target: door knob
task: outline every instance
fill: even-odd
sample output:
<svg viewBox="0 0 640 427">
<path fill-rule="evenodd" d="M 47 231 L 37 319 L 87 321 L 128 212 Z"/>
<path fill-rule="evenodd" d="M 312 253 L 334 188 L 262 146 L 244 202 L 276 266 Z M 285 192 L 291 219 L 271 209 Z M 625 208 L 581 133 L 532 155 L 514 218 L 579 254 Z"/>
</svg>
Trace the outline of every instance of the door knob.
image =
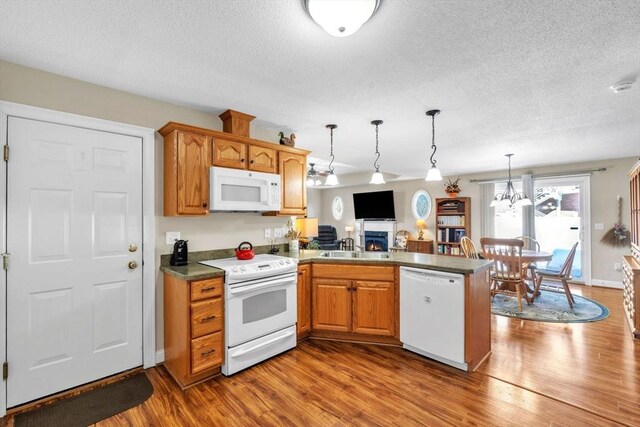
<svg viewBox="0 0 640 427">
<path fill-rule="evenodd" d="M 138 267 L 138 263 L 135 261 L 130 261 L 128 264 L 129 269 L 133 269 L 132 270 L 137 268 Z"/>
<path fill-rule="evenodd" d="M 129 245 L 129 248 L 128 248 L 130 252 L 136 252 L 137 250 L 137 245 L 132 243 L 132 244 Z"/>
</svg>

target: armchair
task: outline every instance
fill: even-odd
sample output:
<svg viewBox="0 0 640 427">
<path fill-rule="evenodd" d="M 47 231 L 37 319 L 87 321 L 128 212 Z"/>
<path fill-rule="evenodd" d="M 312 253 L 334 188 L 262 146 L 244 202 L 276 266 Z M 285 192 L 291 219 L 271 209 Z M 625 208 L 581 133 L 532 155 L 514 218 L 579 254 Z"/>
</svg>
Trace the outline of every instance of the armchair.
<svg viewBox="0 0 640 427">
<path fill-rule="evenodd" d="M 330 225 L 318 225 L 318 236 L 313 239 L 312 241 L 318 244 L 319 248 L 322 250 L 338 250 L 340 245 L 340 240 L 337 239 L 337 233 L 336 228 Z"/>
</svg>

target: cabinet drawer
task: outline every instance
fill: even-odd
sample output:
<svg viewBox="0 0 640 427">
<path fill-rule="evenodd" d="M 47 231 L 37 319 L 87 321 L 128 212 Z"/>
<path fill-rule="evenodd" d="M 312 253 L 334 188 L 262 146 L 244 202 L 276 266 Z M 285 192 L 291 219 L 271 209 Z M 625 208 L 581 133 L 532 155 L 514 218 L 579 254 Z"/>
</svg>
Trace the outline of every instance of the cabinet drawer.
<svg viewBox="0 0 640 427">
<path fill-rule="evenodd" d="M 370 280 L 395 281 L 395 268 L 392 266 L 378 266 L 364 265 L 342 264 L 315 264 L 313 267 L 313 277 L 348 279 L 359 280 Z"/>
<path fill-rule="evenodd" d="M 215 279 L 210 279 L 195 281 L 191 282 L 191 301 L 195 301 L 207 298 L 218 297 L 222 296 L 223 278 L 213 278 Z"/>
<path fill-rule="evenodd" d="M 222 330 L 223 326 L 222 303 L 222 298 L 216 298 L 214 299 L 209 299 L 191 304 L 191 338 L 195 338 Z"/>
<path fill-rule="evenodd" d="M 215 367 L 221 365 L 223 360 L 222 353 L 222 332 L 218 332 L 191 340 L 191 369 L 193 375 Z"/>
</svg>

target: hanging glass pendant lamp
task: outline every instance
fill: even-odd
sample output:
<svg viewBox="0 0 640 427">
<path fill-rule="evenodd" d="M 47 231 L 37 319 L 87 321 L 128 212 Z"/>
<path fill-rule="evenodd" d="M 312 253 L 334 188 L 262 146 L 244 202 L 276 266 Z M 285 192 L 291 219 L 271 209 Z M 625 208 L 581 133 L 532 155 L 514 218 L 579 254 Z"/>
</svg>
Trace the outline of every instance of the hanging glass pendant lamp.
<svg viewBox="0 0 640 427">
<path fill-rule="evenodd" d="M 432 153 L 430 157 L 431 167 L 428 172 L 425 179 L 427 181 L 442 181 L 442 176 L 440 171 L 436 165 L 436 161 L 434 158 L 437 148 L 435 144 L 435 116 L 439 114 L 441 110 L 435 109 L 426 112 L 426 116 L 431 116 L 432 120 L 432 146 L 431 144 Z"/>
<path fill-rule="evenodd" d="M 379 132 L 378 127 L 384 122 L 381 120 L 375 120 L 370 123 L 375 126 L 376 136 L 376 158 L 374 162 L 375 171 L 372 176 L 370 184 L 375 184 L 377 185 L 382 184 L 386 184 L 383 176 L 379 169 L 378 161 L 380 157 L 378 135 Z"/>
<path fill-rule="evenodd" d="M 333 163 L 335 157 L 333 153 L 333 132 L 338 126 L 334 124 L 326 124 L 326 128 L 330 129 L 330 145 L 331 149 L 330 154 L 331 160 L 329 166 L 329 174 L 326 178 L 325 185 L 332 186 L 339 185 L 338 177 L 334 174 Z"/>
<path fill-rule="evenodd" d="M 531 201 L 524 192 L 518 193 L 513 186 L 511 174 L 511 158 L 514 154 L 508 154 L 504 155 L 508 158 L 508 178 L 507 185 L 503 193 L 497 194 L 489 206 L 494 207 L 500 205 L 507 205 L 510 207 L 514 206 L 518 207 L 523 206 L 531 206 L 532 202 Z"/>
</svg>

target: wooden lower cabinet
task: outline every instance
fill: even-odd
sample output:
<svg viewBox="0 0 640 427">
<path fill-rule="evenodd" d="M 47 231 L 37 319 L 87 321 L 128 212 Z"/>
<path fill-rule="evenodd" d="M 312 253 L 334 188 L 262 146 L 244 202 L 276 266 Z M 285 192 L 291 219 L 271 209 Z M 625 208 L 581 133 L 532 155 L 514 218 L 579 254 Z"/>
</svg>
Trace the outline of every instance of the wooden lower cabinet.
<svg viewBox="0 0 640 427">
<path fill-rule="evenodd" d="M 297 338 L 300 339 L 305 338 L 311 330 L 311 265 L 298 265 L 297 296 Z"/>
<path fill-rule="evenodd" d="M 347 280 L 333 279 L 313 278 L 313 302 L 312 306 L 313 318 L 313 329 L 343 332 L 351 332 L 351 309 L 352 305 L 351 296 L 351 291 L 352 281 Z"/>
<path fill-rule="evenodd" d="M 394 282 L 355 281 L 353 285 L 353 311 L 352 332 L 357 333 L 389 336 L 393 336 L 395 331 L 395 295 Z"/>
<path fill-rule="evenodd" d="M 623 256 L 623 304 L 625 315 L 631 331 L 635 338 L 640 338 L 640 262 L 630 256 Z"/>
<path fill-rule="evenodd" d="M 164 274 L 164 315 L 165 367 L 183 389 L 218 374 L 224 361 L 224 318 L 223 277 L 192 281 L 185 281 L 169 274 Z"/>
<path fill-rule="evenodd" d="M 317 269 L 319 275 L 330 276 L 334 275 L 338 277 L 317 277 L 315 267 L 312 282 L 312 331 L 328 331 L 368 335 L 387 336 L 391 337 L 396 336 L 398 315 L 394 267 L 388 267 L 348 266 L 343 264 L 339 266 L 323 265 Z M 357 280 L 360 275 L 366 276 L 366 280 Z"/>
</svg>

